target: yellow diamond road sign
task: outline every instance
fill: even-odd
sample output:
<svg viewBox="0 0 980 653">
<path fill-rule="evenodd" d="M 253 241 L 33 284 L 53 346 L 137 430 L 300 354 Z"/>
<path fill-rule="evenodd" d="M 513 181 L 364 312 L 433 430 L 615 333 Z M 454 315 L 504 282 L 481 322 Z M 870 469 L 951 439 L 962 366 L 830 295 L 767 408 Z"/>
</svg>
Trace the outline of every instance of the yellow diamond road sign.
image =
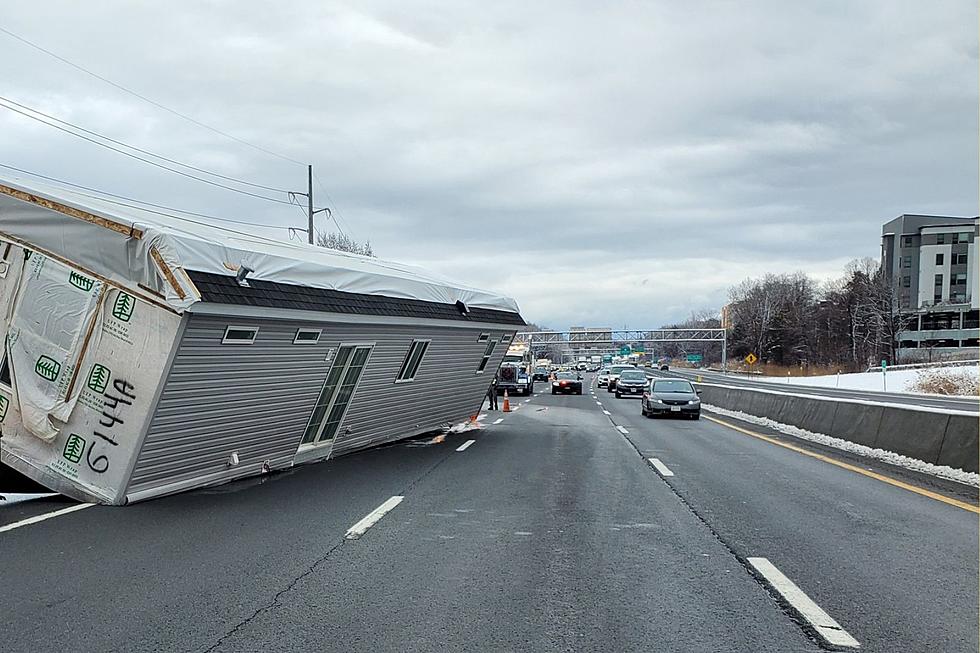
<svg viewBox="0 0 980 653">
<path fill-rule="evenodd" d="M 758 357 L 753 353 L 749 353 L 744 359 L 747 364 L 752 365 L 758 361 Z"/>
</svg>

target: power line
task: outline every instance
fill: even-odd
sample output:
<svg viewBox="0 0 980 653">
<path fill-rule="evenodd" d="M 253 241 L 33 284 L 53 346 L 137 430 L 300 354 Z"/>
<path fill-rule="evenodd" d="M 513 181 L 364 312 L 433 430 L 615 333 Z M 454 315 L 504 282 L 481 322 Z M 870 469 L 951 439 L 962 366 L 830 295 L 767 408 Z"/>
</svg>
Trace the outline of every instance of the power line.
<svg viewBox="0 0 980 653">
<path fill-rule="evenodd" d="M 118 145 L 179 166 L 237 183 L 275 192 L 288 193 L 289 190 L 262 185 L 211 171 L 175 160 L 112 138 L 56 117 L 0 95 L 0 100 L 44 117 L 48 119 Z"/>
<path fill-rule="evenodd" d="M 283 160 L 300 165 L 307 165 L 299 161 L 261 146 L 252 143 L 199 121 L 189 116 L 149 98 L 120 84 L 116 83 L 41 46 L 0 26 L 1 32 L 33 48 L 50 56 L 63 63 L 126 93 L 138 98 L 156 107 L 219 135 Z"/>
<path fill-rule="evenodd" d="M 31 119 L 102 147 L 165 170 L 214 186 L 256 198 L 283 204 L 290 204 L 290 202 L 240 189 L 182 171 L 125 151 L 53 123 L 13 106 L 9 106 L 3 103 L 10 101 L 0 95 L 0 106 Z"/>
<path fill-rule="evenodd" d="M 334 218 L 334 222 L 339 231 L 344 235 L 347 236 L 347 235 L 340 223 L 341 219 L 347 227 L 349 232 L 351 231 L 349 225 L 343 217 L 339 206 L 333 199 L 327 191 L 324 185 L 315 172 L 314 171 L 313 175 L 320 189 L 327 198 L 329 202 L 333 205 L 337 215 L 335 216 L 331 213 Z"/>
<path fill-rule="evenodd" d="M 114 202 L 107 197 L 125 200 L 138 204 L 176 212 L 188 215 L 248 226 L 256 226 L 268 228 L 290 228 L 284 226 L 235 220 L 149 202 L 78 184 L 9 165 L 0 163 L 0 167 L 42 179 L 73 188 L 89 191 L 98 195 L 87 195 L 83 193 L 77 193 L 80 195 L 122 205 L 149 211 L 140 206 L 134 206 L 120 202 Z M 186 219 L 175 215 L 150 211 L 150 212 L 180 219 Z M 216 225 L 206 225 L 216 228 L 223 228 Z M 193 221 L 198 224 L 206 224 Z"/>
</svg>

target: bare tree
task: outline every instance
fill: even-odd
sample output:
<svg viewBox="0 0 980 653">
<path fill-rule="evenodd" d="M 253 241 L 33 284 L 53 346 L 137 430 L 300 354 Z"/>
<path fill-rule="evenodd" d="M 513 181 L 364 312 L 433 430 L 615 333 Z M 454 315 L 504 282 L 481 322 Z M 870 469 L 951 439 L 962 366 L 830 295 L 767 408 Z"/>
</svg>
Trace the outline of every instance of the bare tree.
<svg viewBox="0 0 980 653">
<path fill-rule="evenodd" d="M 375 257 L 372 247 L 369 240 L 362 245 L 346 234 L 333 232 L 317 235 L 317 245 L 329 249 L 362 255 L 371 257 Z"/>
</svg>

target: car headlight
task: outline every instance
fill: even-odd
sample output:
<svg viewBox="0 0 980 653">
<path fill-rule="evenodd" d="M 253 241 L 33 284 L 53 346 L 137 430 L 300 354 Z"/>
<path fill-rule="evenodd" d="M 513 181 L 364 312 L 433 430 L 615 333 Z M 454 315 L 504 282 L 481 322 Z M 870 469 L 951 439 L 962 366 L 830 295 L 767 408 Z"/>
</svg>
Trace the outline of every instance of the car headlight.
<svg viewBox="0 0 980 653">
<path fill-rule="evenodd" d="M 553 386 L 557 387 L 560 386 L 560 383 L 556 381 L 557 382 L 553 382 Z"/>
<path fill-rule="evenodd" d="M 695 405 L 700 403 L 700 400 L 698 399 L 691 399 L 693 400 L 689 400 L 688 403 L 690 405 Z"/>
</svg>

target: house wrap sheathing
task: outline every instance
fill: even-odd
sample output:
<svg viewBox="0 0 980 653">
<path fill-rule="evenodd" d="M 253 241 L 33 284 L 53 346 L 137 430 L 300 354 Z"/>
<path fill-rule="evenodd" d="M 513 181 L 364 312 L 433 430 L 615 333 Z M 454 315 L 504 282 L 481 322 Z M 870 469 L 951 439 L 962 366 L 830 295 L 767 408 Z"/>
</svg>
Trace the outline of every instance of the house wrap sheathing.
<svg viewBox="0 0 980 653">
<path fill-rule="evenodd" d="M 84 501 L 121 504 L 314 461 L 433 430 L 476 412 L 515 330 L 524 324 L 513 299 L 461 285 L 411 266 L 258 237 L 58 188 L 0 179 L 0 328 L 4 343 L 0 379 L 0 461 L 54 490 Z"/>
</svg>

